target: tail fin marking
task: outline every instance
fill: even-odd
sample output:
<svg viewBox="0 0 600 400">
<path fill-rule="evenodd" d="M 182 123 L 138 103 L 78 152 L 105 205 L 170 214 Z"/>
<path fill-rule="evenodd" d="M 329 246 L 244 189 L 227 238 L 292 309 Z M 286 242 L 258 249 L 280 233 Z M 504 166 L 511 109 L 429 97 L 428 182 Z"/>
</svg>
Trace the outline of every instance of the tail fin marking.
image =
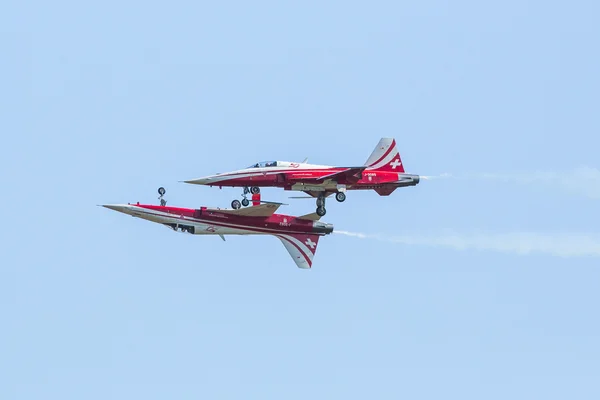
<svg viewBox="0 0 600 400">
<path fill-rule="evenodd" d="M 391 138 L 382 138 L 377 145 L 365 164 L 369 169 L 403 173 L 405 172 L 400 155 L 396 147 L 395 139 Z"/>
<path fill-rule="evenodd" d="M 304 269 L 309 269 L 312 265 L 313 258 L 315 254 L 319 238 L 319 235 L 307 234 L 283 234 L 279 235 L 276 235 L 281 241 L 298 267 Z"/>
</svg>

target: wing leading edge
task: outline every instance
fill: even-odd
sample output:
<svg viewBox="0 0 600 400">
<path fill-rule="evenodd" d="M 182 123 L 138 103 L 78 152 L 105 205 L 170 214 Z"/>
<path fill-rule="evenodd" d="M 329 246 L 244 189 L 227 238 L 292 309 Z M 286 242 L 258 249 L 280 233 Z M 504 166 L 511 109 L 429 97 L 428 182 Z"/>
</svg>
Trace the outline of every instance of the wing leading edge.
<svg viewBox="0 0 600 400">
<path fill-rule="evenodd" d="M 318 180 L 322 180 L 331 179 L 337 177 L 344 177 L 347 179 L 356 181 L 360 179 L 360 175 L 364 170 L 368 168 L 368 166 L 361 166 L 359 167 L 348 167 L 344 170 L 335 172 L 318 178 Z"/>
<path fill-rule="evenodd" d="M 319 235 L 309 234 L 279 234 L 281 235 L 276 235 L 281 241 L 298 267 L 302 269 L 310 269 L 315 255 L 319 239 Z"/>
<path fill-rule="evenodd" d="M 279 203 L 272 203 L 268 203 L 262 204 L 255 206 L 237 209 L 210 209 L 210 211 L 241 216 L 262 217 L 269 217 L 274 214 L 281 204 Z"/>
</svg>

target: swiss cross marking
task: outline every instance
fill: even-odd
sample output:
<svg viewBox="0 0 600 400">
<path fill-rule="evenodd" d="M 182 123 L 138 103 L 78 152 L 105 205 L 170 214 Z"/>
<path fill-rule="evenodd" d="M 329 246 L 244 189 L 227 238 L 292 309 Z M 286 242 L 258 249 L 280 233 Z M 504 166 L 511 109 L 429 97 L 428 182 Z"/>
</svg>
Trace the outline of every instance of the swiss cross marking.
<svg viewBox="0 0 600 400">
<path fill-rule="evenodd" d="M 400 165 L 402 164 L 400 160 L 398 159 L 394 160 L 394 161 L 390 163 L 390 167 L 391 165 L 392 169 L 394 169 Z"/>
<path fill-rule="evenodd" d="M 306 245 L 310 247 L 310 248 L 314 250 L 314 249 L 316 245 L 316 243 L 314 243 L 309 237 L 305 242 Z"/>
</svg>

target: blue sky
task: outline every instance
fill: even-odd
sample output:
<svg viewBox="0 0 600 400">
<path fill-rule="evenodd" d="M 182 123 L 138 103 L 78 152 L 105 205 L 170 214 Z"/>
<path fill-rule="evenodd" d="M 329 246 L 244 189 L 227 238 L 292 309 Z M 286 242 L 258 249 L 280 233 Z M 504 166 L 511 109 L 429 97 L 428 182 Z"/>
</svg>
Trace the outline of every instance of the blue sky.
<svg viewBox="0 0 600 400">
<path fill-rule="evenodd" d="M 104 2 L 96 4 L 57 2 L 8 2 L 0 18 L 1 73 L 3 222 L 0 298 L 0 399 L 259 398 L 375 398 L 528 399 L 599 398 L 600 325 L 597 318 L 600 240 L 598 221 L 599 187 L 599 5 L 594 1 L 416 2 L 227 2 Z M 196 187 L 176 181 L 244 167 L 256 161 L 274 159 L 348 165 L 364 162 L 381 136 L 395 136 L 407 171 L 427 175 L 452 174 L 381 198 L 373 192 L 350 193 L 344 205 L 329 201 L 325 222 L 366 237 L 332 235 L 321 240 L 312 271 L 298 270 L 279 241 L 271 237 L 190 237 L 98 207 L 96 203 L 156 202 L 156 187 L 166 186 L 169 205 L 226 207 L 240 190 Z M 263 199 L 290 202 L 283 212 L 302 215 L 315 209 L 312 201 L 286 200 L 291 193 L 265 188 Z"/>
</svg>

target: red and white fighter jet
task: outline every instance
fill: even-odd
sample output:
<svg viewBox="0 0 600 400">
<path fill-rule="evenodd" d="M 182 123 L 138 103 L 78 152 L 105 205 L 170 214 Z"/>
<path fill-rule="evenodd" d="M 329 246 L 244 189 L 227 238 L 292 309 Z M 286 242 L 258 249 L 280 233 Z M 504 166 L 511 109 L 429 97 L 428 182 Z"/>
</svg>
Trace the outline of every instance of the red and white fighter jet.
<svg viewBox="0 0 600 400">
<path fill-rule="evenodd" d="M 333 232 L 333 225 L 318 221 L 319 216 L 315 214 L 310 214 L 298 217 L 274 213 L 281 204 L 256 201 L 254 206 L 241 209 L 224 209 L 203 207 L 196 209 L 166 206 L 166 202 L 162 200 L 164 189 L 160 187 L 161 205 L 135 204 L 105 204 L 104 207 L 136 217 L 162 224 L 176 231 L 198 235 L 218 235 L 225 241 L 224 235 L 272 235 L 279 238 L 299 268 L 307 269 L 311 267 L 320 237 Z"/>
<path fill-rule="evenodd" d="M 420 182 L 419 175 L 406 173 L 396 146 L 395 138 L 382 138 L 364 165 L 351 167 L 339 167 L 313 164 L 282 161 L 260 162 L 252 165 L 245 169 L 184 181 L 185 183 L 224 187 L 244 187 L 242 202 L 234 200 L 231 205 L 234 210 L 250 204 L 246 196 L 249 192 L 253 194 L 260 193 L 260 187 L 280 187 L 286 190 L 302 191 L 315 198 L 317 207 L 316 212 L 319 216 L 325 215 L 325 199 L 335 193 L 335 197 L 338 202 L 346 201 L 346 190 L 375 190 L 380 196 L 389 196 L 397 187 L 414 186 Z"/>
</svg>

